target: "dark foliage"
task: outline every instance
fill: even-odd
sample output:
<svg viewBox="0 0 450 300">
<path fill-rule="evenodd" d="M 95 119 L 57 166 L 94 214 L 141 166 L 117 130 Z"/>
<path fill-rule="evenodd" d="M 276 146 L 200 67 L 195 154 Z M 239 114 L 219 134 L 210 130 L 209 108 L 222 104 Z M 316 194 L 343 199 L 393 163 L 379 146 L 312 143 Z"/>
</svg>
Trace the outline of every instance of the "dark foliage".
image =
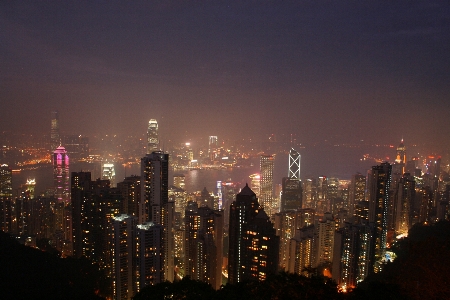
<svg viewBox="0 0 450 300">
<path fill-rule="evenodd" d="M 85 259 L 61 258 L 56 254 L 39 250 L 19 244 L 8 235 L 0 231 L 0 287 L 1 299 L 102 299 L 97 296 L 99 272 L 97 267 Z"/>
</svg>

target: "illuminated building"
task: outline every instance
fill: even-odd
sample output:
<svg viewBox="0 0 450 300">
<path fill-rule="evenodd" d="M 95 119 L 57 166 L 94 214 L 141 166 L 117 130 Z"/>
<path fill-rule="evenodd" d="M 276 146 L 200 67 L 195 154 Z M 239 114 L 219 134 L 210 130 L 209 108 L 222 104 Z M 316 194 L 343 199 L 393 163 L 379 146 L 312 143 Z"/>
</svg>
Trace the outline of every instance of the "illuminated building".
<svg viewBox="0 0 450 300">
<path fill-rule="evenodd" d="M 70 187 L 69 170 L 69 158 L 64 147 L 60 146 L 54 151 L 52 158 L 53 166 L 54 190 L 54 194 L 57 201 L 55 209 L 55 232 L 57 248 L 65 254 L 71 255 L 70 245 L 72 238 L 72 230 L 71 209 L 70 194 L 69 185 Z"/>
<path fill-rule="evenodd" d="M 231 204 L 230 211 L 229 238 L 228 269 L 228 282 L 232 284 L 249 280 L 265 280 L 270 273 L 277 273 L 279 244 L 279 237 L 275 235 L 275 230 L 263 208 L 259 204 L 255 193 L 246 185 L 236 197 L 236 201 Z"/>
<path fill-rule="evenodd" d="M 137 281 L 136 274 L 137 276 L 135 258 L 136 260 L 136 246 L 135 241 L 136 229 L 136 218 L 125 214 L 122 214 L 112 218 L 111 222 L 109 239 L 111 254 L 111 272 L 113 284 L 113 298 L 131 300 L 137 290 L 136 283 Z"/>
<path fill-rule="evenodd" d="M 27 181 L 25 185 L 25 189 L 29 195 L 30 199 L 34 199 L 35 190 L 36 180 L 34 179 L 27 179 Z"/>
<path fill-rule="evenodd" d="M 59 146 L 60 146 L 61 141 L 60 136 L 59 117 L 59 112 L 57 111 L 52 111 L 51 114 L 51 130 L 50 134 L 51 142 L 51 151 L 54 151 Z"/>
<path fill-rule="evenodd" d="M 114 187 L 115 185 L 115 173 L 114 164 L 110 163 L 103 163 L 102 166 L 102 174 L 101 179 L 104 180 L 109 180 L 110 182 L 111 187 Z"/>
<path fill-rule="evenodd" d="M 251 188 L 255 193 L 258 197 L 260 194 L 260 174 L 258 174 L 256 173 L 249 176 L 249 177 L 251 181 Z"/>
<path fill-rule="evenodd" d="M 71 172 L 71 195 L 72 217 L 73 257 L 81 257 L 83 256 L 96 263 L 103 269 L 108 270 L 111 266 L 107 237 L 111 219 L 120 213 L 120 208 L 123 201 L 122 195 L 119 190 L 115 188 L 111 188 L 109 180 L 99 180 L 91 181 L 91 172 Z"/>
<path fill-rule="evenodd" d="M 285 212 L 276 213 L 275 215 L 274 226 L 276 231 L 276 235 L 280 238 L 279 249 L 279 266 L 280 270 L 287 271 L 288 265 L 289 256 L 290 240 L 293 238 L 296 231 L 296 226 L 299 213 L 296 211 L 283 211 Z"/>
<path fill-rule="evenodd" d="M 150 119 L 149 121 L 147 133 L 147 153 L 149 154 L 153 152 L 154 151 L 158 151 L 160 150 L 159 146 L 158 129 L 158 124 L 156 120 L 154 119 Z"/>
<path fill-rule="evenodd" d="M 139 206 L 141 199 L 141 177 L 136 175 L 132 176 L 126 177 L 123 181 L 118 183 L 117 187 L 121 192 L 123 199 L 122 211 L 127 214 L 137 217 L 139 221 L 141 219 L 140 214 Z"/>
<path fill-rule="evenodd" d="M 8 165 L 4 164 L 0 166 L 0 219 L 0 229 L 7 233 L 12 231 L 12 169 Z"/>
<path fill-rule="evenodd" d="M 284 177 L 282 180 L 282 188 L 280 206 L 280 211 L 283 212 L 290 210 L 297 210 L 302 208 L 302 189 L 301 182 L 299 179 Z"/>
<path fill-rule="evenodd" d="M 317 241 L 316 256 L 316 261 L 313 265 L 313 268 L 324 264 L 328 264 L 332 262 L 333 256 L 334 238 L 334 234 L 336 226 L 333 216 L 329 213 L 325 213 L 321 220 L 315 224 L 316 228 Z"/>
<path fill-rule="evenodd" d="M 174 177 L 174 186 L 176 187 L 184 190 L 185 188 L 185 175 L 183 174 L 175 174 Z"/>
<path fill-rule="evenodd" d="M 300 180 L 300 165 L 301 155 L 297 151 L 292 148 L 291 147 L 289 154 L 289 166 L 288 177 L 294 179 L 296 179 Z"/>
<path fill-rule="evenodd" d="M 211 161 L 213 161 L 217 158 L 218 154 L 218 137 L 216 136 L 209 136 L 208 143 L 208 155 Z"/>
<path fill-rule="evenodd" d="M 273 181 L 274 159 L 274 155 L 261 155 L 260 160 L 260 193 L 259 197 L 261 204 L 270 216 L 276 211 L 276 204 L 274 200 L 273 193 Z"/>
<path fill-rule="evenodd" d="M 137 292 L 138 292 L 147 285 L 154 285 L 164 281 L 164 257 L 162 256 L 161 245 L 161 236 L 163 233 L 163 228 L 161 225 L 150 222 L 145 222 L 147 223 L 137 225 L 136 231 L 137 243 L 136 247 L 137 269 Z"/>
<path fill-rule="evenodd" d="M 387 243 L 388 221 L 388 217 L 389 193 L 391 181 L 391 165 L 387 162 L 380 165 L 372 167 L 368 174 L 368 188 L 369 210 L 369 222 L 375 224 L 374 241 L 373 246 L 375 249 L 374 254 L 377 259 L 381 259 L 384 255 L 385 250 Z"/>
<path fill-rule="evenodd" d="M 406 159 L 406 149 L 403 142 L 403 138 L 400 143 L 396 150 L 396 155 L 395 164 L 391 166 L 393 167 L 392 173 L 400 173 L 402 176 L 405 172 L 405 167 L 407 162 Z"/>
<path fill-rule="evenodd" d="M 411 207 L 414 205 L 415 195 L 415 181 L 413 177 L 409 173 L 405 173 L 397 184 L 395 192 L 395 202 L 396 206 L 395 213 L 396 211 L 395 222 L 395 231 L 397 235 L 401 234 L 406 235 L 412 226 Z"/>
<path fill-rule="evenodd" d="M 219 289 L 222 284 L 222 274 L 223 240 L 223 211 L 215 210 L 208 207 L 200 207 L 194 202 L 190 202 L 186 208 L 185 217 L 186 215 L 185 230 L 185 238 L 184 273 L 192 279 L 202 281 L 211 284 L 215 290 Z"/>
<path fill-rule="evenodd" d="M 433 192 L 429 186 L 426 186 L 421 188 L 419 196 L 420 202 L 420 207 L 419 222 L 422 224 L 426 224 L 431 222 L 432 216 L 432 211 L 434 206 L 433 203 Z"/>
<path fill-rule="evenodd" d="M 294 237 L 290 241 L 289 254 L 289 258 L 287 268 L 287 272 L 299 274 L 305 276 L 310 276 L 307 270 L 312 268 L 312 266 L 316 259 L 316 253 L 315 249 L 316 241 L 315 229 L 314 225 L 310 225 L 296 230 Z"/>
<path fill-rule="evenodd" d="M 328 196 L 329 195 L 328 190 L 328 180 L 326 176 L 321 176 L 318 178 L 317 185 L 315 190 L 316 196 L 316 200 L 313 206 L 318 214 L 323 214 L 327 212 L 330 212 L 330 208 Z"/>
<path fill-rule="evenodd" d="M 354 175 L 353 174 L 351 181 L 351 183 L 349 189 L 349 214 L 353 216 L 355 212 L 355 208 L 358 202 L 366 200 L 365 199 L 366 178 L 363 174 L 358 173 Z"/>
<path fill-rule="evenodd" d="M 302 208 L 310 208 L 315 209 L 315 204 L 317 196 L 316 191 L 315 179 L 309 178 L 308 177 L 303 184 L 303 191 L 304 195 L 302 203 Z"/>
<path fill-rule="evenodd" d="M 169 155 L 165 154 L 161 151 L 156 151 L 146 155 L 141 160 L 141 189 L 140 216 L 139 224 L 149 221 L 163 226 L 163 232 L 160 248 L 164 256 L 164 280 L 173 281 L 174 273 L 174 241 L 173 237 L 174 231 L 174 202 L 169 202 L 168 187 Z"/>
<path fill-rule="evenodd" d="M 372 271 L 372 256 L 371 252 L 372 248 L 371 243 L 373 242 L 372 233 L 373 235 L 372 227 L 366 224 L 359 224 L 355 225 L 350 223 L 345 223 L 345 226 L 336 231 L 334 241 L 333 273 L 332 277 L 341 289 L 345 291 L 356 287 L 358 283 L 362 282 Z"/>
</svg>

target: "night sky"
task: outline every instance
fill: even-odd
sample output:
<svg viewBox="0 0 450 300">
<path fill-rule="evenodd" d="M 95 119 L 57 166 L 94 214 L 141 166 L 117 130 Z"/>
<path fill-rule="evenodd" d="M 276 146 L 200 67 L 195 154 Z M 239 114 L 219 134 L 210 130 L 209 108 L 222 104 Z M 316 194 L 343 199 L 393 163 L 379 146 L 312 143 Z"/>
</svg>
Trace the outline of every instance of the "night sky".
<svg viewBox="0 0 450 300">
<path fill-rule="evenodd" d="M 68 134 L 118 134 L 137 135 L 145 133 L 149 118 L 155 118 L 159 121 L 161 134 L 166 139 L 196 138 L 214 135 L 225 138 L 263 138 L 272 134 L 294 134 L 305 144 L 330 139 L 346 142 L 365 140 L 398 144 L 402 137 L 409 143 L 426 143 L 440 151 L 450 147 L 450 7 L 449 1 L 0 1 L 0 129 L 28 133 L 49 134 L 51 110 L 59 110 L 61 132 Z"/>
</svg>

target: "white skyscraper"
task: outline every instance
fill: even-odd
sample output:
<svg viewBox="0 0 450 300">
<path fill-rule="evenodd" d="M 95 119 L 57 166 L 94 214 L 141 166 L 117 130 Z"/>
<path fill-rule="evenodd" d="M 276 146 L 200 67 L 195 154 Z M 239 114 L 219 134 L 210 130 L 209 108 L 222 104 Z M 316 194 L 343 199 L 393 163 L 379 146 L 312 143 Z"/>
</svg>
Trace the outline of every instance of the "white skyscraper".
<svg viewBox="0 0 450 300">
<path fill-rule="evenodd" d="M 160 150 L 159 147 L 158 128 L 158 124 L 156 120 L 154 119 L 150 119 L 148 126 L 147 137 L 147 153 L 149 154 L 153 152 L 153 151 L 157 151 Z"/>
<path fill-rule="evenodd" d="M 297 151 L 292 148 L 291 147 L 289 154 L 289 166 L 288 177 L 294 179 L 299 179 L 300 181 L 300 165 L 301 155 Z"/>
</svg>

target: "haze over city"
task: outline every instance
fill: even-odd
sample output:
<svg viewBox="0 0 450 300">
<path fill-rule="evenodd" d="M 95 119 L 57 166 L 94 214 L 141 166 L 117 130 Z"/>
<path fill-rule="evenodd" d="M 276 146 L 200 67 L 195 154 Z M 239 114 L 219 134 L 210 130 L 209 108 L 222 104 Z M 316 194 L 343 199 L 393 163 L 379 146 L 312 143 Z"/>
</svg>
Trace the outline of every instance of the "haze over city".
<svg viewBox="0 0 450 300">
<path fill-rule="evenodd" d="M 244 139 L 264 140 L 273 134 L 280 140 L 288 140 L 292 133 L 298 142 L 308 146 L 326 141 L 333 143 L 355 143 L 361 141 L 397 145 L 402 137 L 410 145 L 426 146 L 426 151 L 444 155 L 449 147 L 450 121 L 448 108 L 450 83 L 450 5 L 443 1 L 352 2 L 306 1 L 261 2 L 207 1 L 97 2 L 45 2 L 23 1 L 0 3 L 0 68 L 1 130 L 37 134 L 48 134 L 50 110 L 60 110 L 61 133 L 88 135 L 116 134 L 123 136 L 144 134 L 148 120 L 153 117 L 159 121 L 161 141 L 195 139 L 216 135 L 224 139 Z"/>
</svg>

